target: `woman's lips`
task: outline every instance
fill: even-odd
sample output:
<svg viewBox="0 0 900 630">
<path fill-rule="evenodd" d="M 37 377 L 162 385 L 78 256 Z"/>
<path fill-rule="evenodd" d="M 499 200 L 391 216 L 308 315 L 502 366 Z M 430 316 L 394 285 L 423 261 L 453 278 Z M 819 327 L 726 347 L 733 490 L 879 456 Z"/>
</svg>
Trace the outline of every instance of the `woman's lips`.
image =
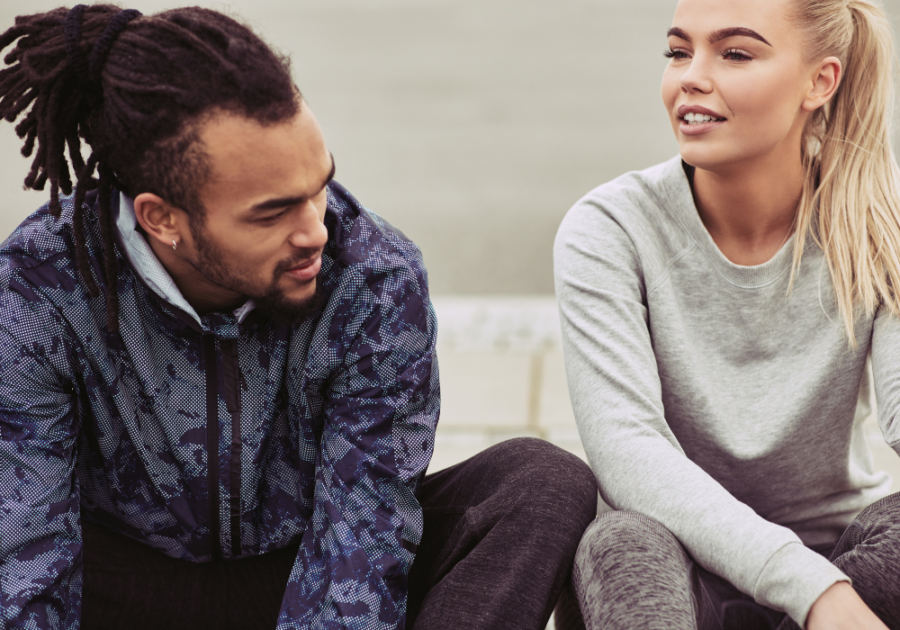
<svg viewBox="0 0 900 630">
<path fill-rule="evenodd" d="M 726 122 L 726 119 L 714 111 L 698 105 L 682 105 L 677 109 L 676 116 L 680 121 L 679 127 L 681 132 L 686 135 L 697 135 L 706 133 Z M 699 119 L 713 119 L 702 121 Z"/>
<path fill-rule="evenodd" d="M 297 280 L 303 282 L 307 282 L 315 278 L 318 274 L 321 268 L 321 255 L 318 255 L 312 260 L 306 262 L 295 268 L 287 270 L 285 273 Z"/>
<path fill-rule="evenodd" d="M 725 120 L 716 120 L 708 122 L 698 123 L 689 123 L 682 119 L 680 121 L 679 129 L 683 135 L 698 135 L 706 133 L 720 126 L 726 122 Z"/>
</svg>

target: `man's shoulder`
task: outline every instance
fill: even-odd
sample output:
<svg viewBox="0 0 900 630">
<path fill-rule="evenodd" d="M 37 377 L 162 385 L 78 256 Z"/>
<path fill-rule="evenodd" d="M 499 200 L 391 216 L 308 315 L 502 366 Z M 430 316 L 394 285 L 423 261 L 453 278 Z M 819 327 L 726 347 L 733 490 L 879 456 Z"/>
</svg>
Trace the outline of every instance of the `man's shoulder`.
<svg viewBox="0 0 900 630">
<path fill-rule="evenodd" d="M 383 218 L 365 207 L 343 186 L 334 181 L 329 184 L 329 201 L 326 221 L 329 231 L 329 248 L 336 261 L 340 263 L 343 272 L 374 281 L 385 276 L 407 275 L 421 285 L 422 290 L 426 289 L 426 273 L 421 251 L 406 235 Z"/>
<path fill-rule="evenodd" d="M 74 207 L 72 197 L 60 198 L 62 209 L 59 217 L 54 217 L 49 208 L 49 204 L 45 204 L 24 220 L 0 245 L 0 290 L 14 289 L 18 286 L 45 287 L 57 287 L 72 291 L 78 281 L 74 263 L 73 217 Z M 85 251 L 90 257 L 90 244 L 86 244 Z"/>
<path fill-rule="evenodd" d="M 46 204 L 25 219 L 0 245 L 0 323 L 6 336 L 6 342 L 0 350 L 0 355 L 7 359 L 17 353 L 16 343 L 33 346 L 62 373 L 70 366 L 71 356 L 61 349 L 78 336 L 77 331 L 96 331 L 92 318 L 95 310 L 90 307 L 90 296 L 81 281 L 76 268 L 72 224 L 74 210 L 71 196 L 60 199 L 62 210 L 59 217 L 55 217 Z M 93 231 L 95 221 L 91 220 L 87 231 Z M 91 257 L 89 246 L 84 251 Z M 93 242 L 95 235 L 91 234 L 88 239 Z"/>
</svg>

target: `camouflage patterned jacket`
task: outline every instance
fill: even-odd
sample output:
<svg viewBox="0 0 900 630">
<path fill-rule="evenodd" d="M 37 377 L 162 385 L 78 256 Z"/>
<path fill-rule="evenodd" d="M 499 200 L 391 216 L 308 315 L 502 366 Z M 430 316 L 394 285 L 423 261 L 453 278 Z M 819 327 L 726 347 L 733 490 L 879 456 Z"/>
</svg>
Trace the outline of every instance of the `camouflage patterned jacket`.
<svg viewBox="0 0 900 630">
<path fill-rule="evenodd" d="M 364 208 L 340 185 L 331 183 L 326 216 L 329 237 L 318 282 L 330 295 L 321 315 L 293 326 L 275 325 L 256 312 L 209 313 L 198 320 L 157 295 L 136 272 L 117 242 L 120 335 L 105 330 L 105 299 L 89 297 L 73 266 L 72 199 L 64 200 L 61 220 L 54 219 L 45 207 L 30 216 L 0 247 L 0 599 L 0 628 L 78 628 L 81 605 L 81 518 L 98 523 L 174 557 L 200 562 L 262 554 L 302 540 L 284 597 L 278 628 L 403 629 L 406 606 L 406 580 L 422 531 L 422 514 L 414 493 L 432 452 L 439 407 L 438 371 L 435 355 L 436 323 L 420 253 L 408 239 Z M 87 244 L 95 277 L 105 292 L 98 223 L 92 209 L 87 211 Z"/>
</svg>

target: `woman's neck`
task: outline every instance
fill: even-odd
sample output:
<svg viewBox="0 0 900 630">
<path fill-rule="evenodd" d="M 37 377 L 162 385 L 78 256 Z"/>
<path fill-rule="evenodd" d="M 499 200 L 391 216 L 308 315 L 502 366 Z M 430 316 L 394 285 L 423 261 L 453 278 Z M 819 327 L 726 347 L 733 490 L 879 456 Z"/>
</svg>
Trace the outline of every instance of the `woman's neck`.
<svg viewBox="0 0 900 630">
<path fill-rule="evenodd" d="M 701 219 L 716 244 L 725 257 L 735 264 L 748 266 L 761 264 L 771 259 L 781 248 L 793 232 L 796 212 L 801 197 L 804 174 L 799 155 L 789 159 L 771 159 L 712 170 L 696 169 L 693 178 L 693 195 Z"/>
</svg>

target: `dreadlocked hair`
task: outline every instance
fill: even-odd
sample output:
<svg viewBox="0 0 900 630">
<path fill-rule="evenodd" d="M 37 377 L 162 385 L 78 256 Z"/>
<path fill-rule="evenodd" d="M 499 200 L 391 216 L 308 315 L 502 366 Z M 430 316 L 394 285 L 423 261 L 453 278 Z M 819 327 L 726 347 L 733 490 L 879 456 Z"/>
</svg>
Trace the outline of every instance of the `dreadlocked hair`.
<svg viewBox="0 0 900 630">
<path fill-rule="evenodd" d="M 24 187 L 41 191 L 50 182 L 50 212 L 60 218 L 60 194 L 75 194 L 72 230 L 77 271 L 92 298 L 101 296 L 100 275 L 94 276 L 86 244 L 86 214 L 95 212 L 100 226 L 108 331 L 118 332 L 117 264 L 111 203 L 115 189 L 134 197 L 149 191 L 192 216 L 204 217 L 199 192 L 209 177 L 208 159 L 198 138 L 203 116 L 222 111 L 240 115 L 266 125 L 288 120 L 299 111 L 299 93 L 292 80 L 288 58 L 275 53 L 247 27 L 220 13 L 197 7 L 177 9 L 146 17 L 113 5 L 78 6 L 71 10 L 62 7 L 45 13 L 16 17 L 15 25 L 0 36 L 0 52 L 15 44 L 4 60 L 8 67 L 0 71 L 0 116 L 16 124 L 16 132 L 23 141 L 22 155 L 34 157 Z M 85 203 L 87 191 L 97 189 L 96 211 Z M 90 151 L 88 160 L 83 159 L 82 148 Z"/>
</svg>

